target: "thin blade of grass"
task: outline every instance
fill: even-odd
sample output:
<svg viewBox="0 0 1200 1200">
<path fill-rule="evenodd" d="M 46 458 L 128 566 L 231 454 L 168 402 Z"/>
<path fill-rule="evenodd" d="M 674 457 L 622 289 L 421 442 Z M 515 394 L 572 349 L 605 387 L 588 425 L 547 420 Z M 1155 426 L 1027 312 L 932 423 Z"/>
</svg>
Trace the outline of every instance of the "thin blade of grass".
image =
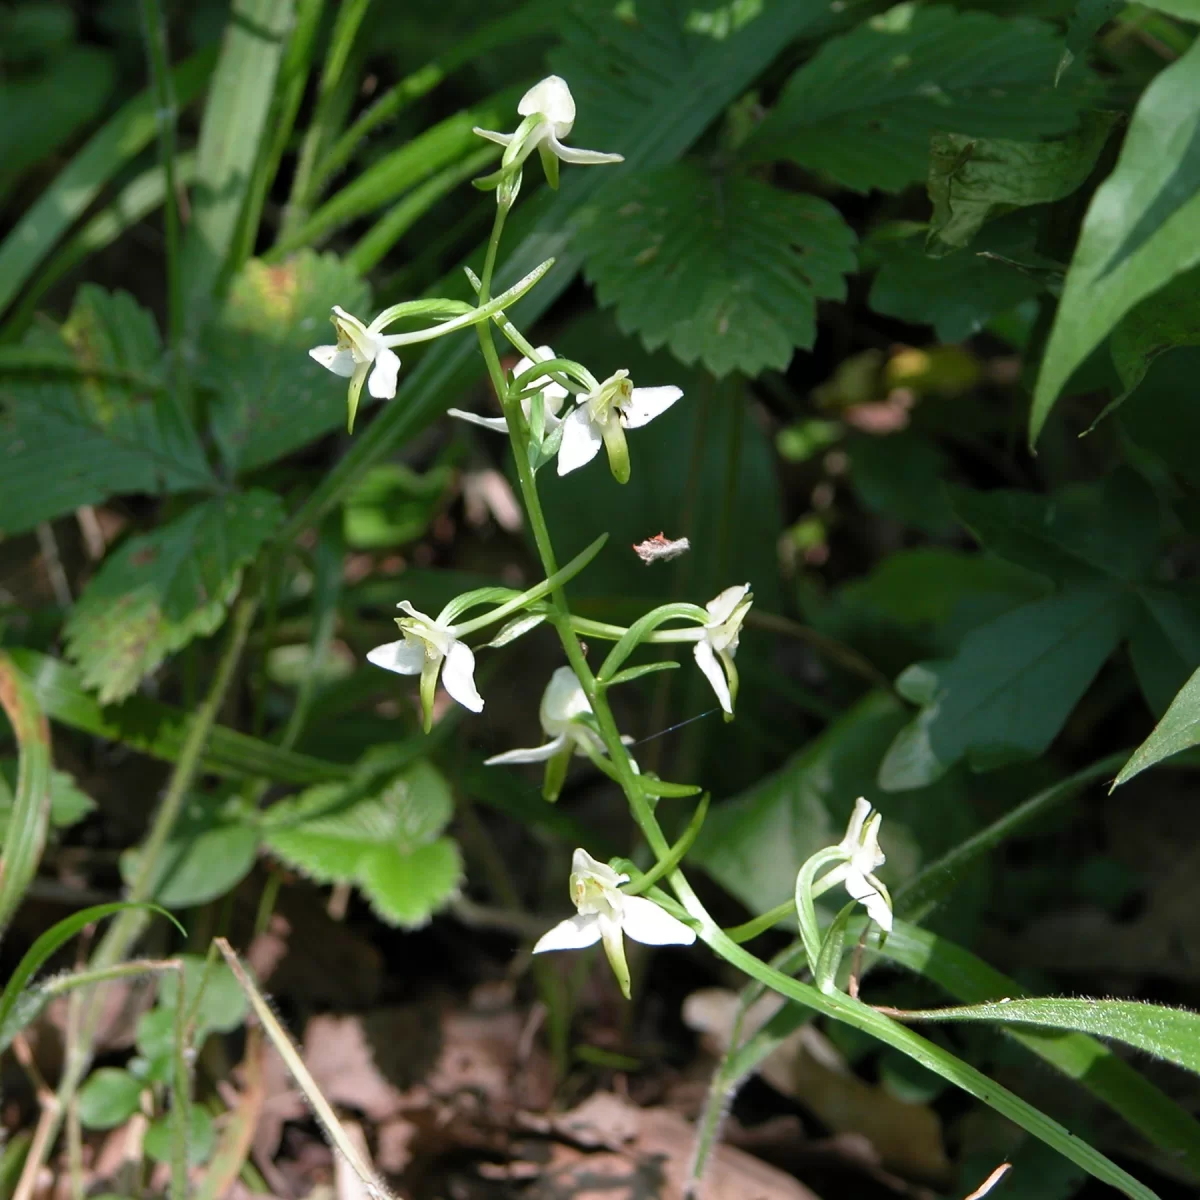
<svg viewBox="0 0 1200 1200">
<path fill-rule="evenodd" d="M 126 104 L 92 137 L 15 225 L 0 247 L 0 312 L 4 311 L 24 287 L 39 264 L 96 197 L 101 189 L 152 140 L 158 129 L 155 97 L 147 90 Z M 179 65 L 170 73 L 177 103 L 182 107 L 199 95 L 213 67 L 215 53 L 205 49 Z"/>
<path fill-rule="evenodd" d="M 49 724 L 38 703 L 31 682 L 6 653 L 0 651 L 0 702 L 10 722 L 19 750 L 19 768 L 11 815 L 0 861 L 0 936 L 8 925 L 39 865 L 46 840 L 50 809 L 51 757 Z"/>
</svg>

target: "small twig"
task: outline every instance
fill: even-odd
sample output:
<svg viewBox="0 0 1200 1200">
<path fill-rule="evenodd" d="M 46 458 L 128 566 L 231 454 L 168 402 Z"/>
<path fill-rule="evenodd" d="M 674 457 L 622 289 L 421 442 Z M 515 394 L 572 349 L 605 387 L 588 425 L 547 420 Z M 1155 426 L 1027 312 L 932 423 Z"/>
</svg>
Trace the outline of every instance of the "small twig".
<svg viewBox="0 0 1200 1200">
<path fill-rule="evenodd" d="M 36 534 L 41 555 L 57 605 L 64 610 L 72 604 L 72 596 L 68 580 L 61 559 L 53 528 L 50 522 L 41 522 L 37 525 Z"/>
<path fill-rule="evenodd" d="M 964 1200 L 980 1200 L 990 1192 L 1012 1168 L 1012 1163 L 1004 1162 L 994 1169 L 978 1188 L 971 1192 Z"/>
</svg>

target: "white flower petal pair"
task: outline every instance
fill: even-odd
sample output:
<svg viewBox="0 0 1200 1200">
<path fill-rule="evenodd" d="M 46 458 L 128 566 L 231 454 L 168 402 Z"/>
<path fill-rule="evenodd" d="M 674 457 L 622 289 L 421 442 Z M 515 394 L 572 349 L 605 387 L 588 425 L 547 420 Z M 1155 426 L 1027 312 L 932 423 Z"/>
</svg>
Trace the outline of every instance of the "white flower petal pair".
<svg viewBox="0 0 1200 1200">
<path fill-rule="evenodd" d="M 539 118 L 525 134 L 507 166 L 520 165 L 535 149 L 544 155 L 550 155 L 563 162 L 580 165 L 595 165 L 622 162 L 624 157 L 619 154 L 605 153 L 567 146 L 561 141 L 569 135 L 576 119 L 576 107 L 568 85 L 561 77 L 551 75 L 529 89 L 518 104 L 518 114 L 525 118 Z M 509 149 L 518 135 L 475 128 L 475 134 Z"/>
<path fill-rule="evenodd" d="M 592 714 L 592 708 L 572 667 L 564 666 L 555 670 L 543 695 L 539 710 L 539 718 L 545 733 L 550 740 L 538 747 L 508 751 L 485 760 L 485 765 L 509 765 L 547 761 L 564 752 L 586 755 L 585 743 L 598 752 L 604 753 L 603 742 L 595 731 L 580 723 L 578 718 Z"/>
<path fill-rule="evenodd" d="M 883 930 L 890 932 L 893 927 L 892 903 L 887 888 L 873 873 L 887 861 L 878 842 L 882 817 L 865 798 L 860 797 L 856 801 L 846 832 L 838 847 L 847 857 L 820 881 L 825 885 L 841 881 L 852 899 L 863 904 L 868 914 Z"/>
<path fill-rule="evenodd" d="M 548 435 L 560 422 L 559 413 L 569 394 L 566 388 L 546 376 L 542 376 L 526 386 L 540 388 L 544 406 L 544 430 Z M 447 409 L 449 415 L 487 429 L 503 433 L 507 432 L 507 422 L 504 417 L 490 418 L 456 408 Z M 548 345 L 535 348 L 535 360 L 523 356 L 514 367 L 513 374 L 519 376 L 532 367 L 535 362 L 549 361 L 557 356 Z M 530 420 L 532 404 L 536 396 L 522 398 L 521 404 L 526 420 Z"/>
<path fill-rule="evenodd" d="M 732 716 L 737 687 L 737 675 L 733 660 L 738 646 L 741 627 L 752 602 L 749 583 L 727 588 L 705 606 L 711 617 L 700 632 L 700 638 L 692 648 L 695 661 L 712 687 L 724 712 Z"/>
<path fill-rule="evenodd" d="M 633 388 L 628 379 L 628 371 L 620 370 L 600 384 L 591 392 L 578 398 L 578 405 L 565 419 L 556 473 L 563 476 L 589 463 L 599 452 L 602 445 L 607 447 L 612 473 L 621 483 L 629 479 L 629 461 L 623 430 L 641 428 L 672 406 L 683 394 L 680 388 L 673 386 Z"/>
<path fill-rule="evenodd" d="M 310 357 L 332 373 L 350 380 L 348 391 L 348 427 L 352 430 L 363 383 L 367 383 L 369 394 L 376 399 L 392 399 L 396 393 L 401 361 L 375 323 L 367 326 L 339 306 L 333 306 L 331 319 L 339 336 L 336 344 L 318 346 L 309 351 Z"/>
<path fill-rule="evenodd" d="M 624 935 L 646 945 L 690 945 L 696 941 L 695 932 L 652 901 L 642 897 L 625 895 L 619 888 L 629 877 L 594 859 L 582 847 L 574 851 L 570 881 L 571 897 L 578 911 L 576 916 L 559 923 L 540 938 L 533 948 L 533 953 L 586 948 L 601 941 L 625 998 L 630 998 L 630 980 L 623 942 Z"/>
<path fill-rule="evenodd" d="M 409 616 L 396 619 L 404 638 L 376 647 L 367 653 L 367 658 L 372 664 L 399 674 L 421 676 L 421 695 L 426 731 L 431 727 L 433 696 L 439 676 L 448 695 L 472 712 L 481 712 L 485 704 L 474 683 L 475 658 L 472 650 L 458 638 L 455 626 L 430 617 L 416 609 L 406 600 L 397 605 Z"/>
</svg>

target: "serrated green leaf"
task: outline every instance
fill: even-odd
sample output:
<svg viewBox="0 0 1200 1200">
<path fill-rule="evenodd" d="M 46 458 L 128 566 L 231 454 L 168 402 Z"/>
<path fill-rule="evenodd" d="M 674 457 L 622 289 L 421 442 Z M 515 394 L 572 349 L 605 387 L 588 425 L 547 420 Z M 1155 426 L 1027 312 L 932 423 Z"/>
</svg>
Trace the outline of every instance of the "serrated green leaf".
<svg viewBox="0 0 1200 1200">
<path fill-rule="evenodd" d="M 247 875 L 255 862 L 258 844 L 258 831 L 225 797 L 196 795 L 190 798 L 174 827 L 160 858 L 160 869 L 153 896 L 158 903 L 174 908 L 185 908 L 209 902 L 227 893 Z M 120 856 L 121 875 L 128 884 L 137 877 L 139 850 L 131 847 Z"/>
<path fill-rule="evenodd" d="M 384 781 L 314 787 L 295 799 L 276 804 L 264 815 L 262 829 L 265 845 L 283 861 L 321 883 L 356 882 L 384 920 L 410 927 L 423 924 L 456 889 L 462 873 L 457 848 L 451 839 L 438 837 L 453 814 L 453 801 L 445 780 L 429 763 L 420 760 Z"/>
<path fill-rule="evenodd" d="M 358 882 L 375 912 L 388 923 L 410 928 L 426 924 L 432 914 L 456 894 L 462 883 L 463 865 L 457 842 L 445 836 L 407 853 L 399 853 L 388 847 L 379 847 L 369 852 L 360 864 Z"/>
<path fill-rule="evenodd" d="M 934 208 L 926 247 L 933 254 L 945 254 L 969 245 L 983 224 L 999 211 L 1057 201 L 1071 194 L 1083 184 L 1091 172 L 1117 118 L 1116 113 L 1097 112 L 1085 114 L 1079 128 L 1059 138 L 1037 142 L 979 138 L 947 133 L 934 134 L 931 141 L 928 190 Z"/>
<path fill-rule="evenodd" d="M 1200 743 L 1200 669 L 1198 669 L 1175 697 L 1167 711 L 1148 738 L 1138 748 L 1118 774 L 1113 786 L 1119 786 L 1149 767 L 1171 756 Z"/>
<path fill-rule="evenodd" d="M 1131 597 L 1118 587 L 1080 581 L 1049 597 L 1024 605 L 968 633 L 957 656 L 948 662 L 922 664 L 928 679 L 921 692 L 922 711 L 896 738 L 879 767 L 879 785 L 890 793 L 930 785 L 964 757 L 980 770 L 1039 755 L 1047 749 L 1097 672 L 1118 644 L 1131 618 Z"/>
<path fill-rule="evenodd" d="M 310 347 L 335 341 L 329 310 L 336 304 L 365 319 L 370 302 L 368 289 L 353 271 L 335 257 L 305 251 L 274 267 L 252 259 L 233 281 L 224 308 L 203 337 L 207 361 L 203 380 L 215 392 L 210 414 L 213 434 L 229 469 L 244 471 L 267 464 L 345 423 L 346 393 L 326 371 L 307 357 Z"/>
<path fill-rule="evenodd" d="M 78 822 L 96 808 L 95 801 L 78 787 L 73 777 L 69 773 L 55 769 L 50 772 L 50 800 L 49 819 L 52 826 L 59 829 L 66 828 Z M 0 759 L 0 846 L 6 842 L 17 779 L 18 764 L 16 759 Z"/>
<path fill-rule="evenodd" d="M 215 482 L 193 430 L 181 422 L 161 388 L 162 344 L 152 316 L 124 292 L 111 293 L 86 284 L 78 291 L 70 315 L 56 335 L 33 330 L 23 344 L 46 369 L 7 375 L 0 382 L 0 426 L 6 443 L 5 470 L 0 476 L 0 527 L 6 533 L 19 532 L 85 504 L 99 503 L 114 494 L 175 492 L 215 488 Z"/>
<path fill-rule="evenodd" d="M 92 1072 L 81 1088 L 78 1095 L 79 1120 L 87 1129 L 109 1129 L 121 1124 L 138 1110 L 143 1085 L 126 1071 L 114 1068 L 101 1068 Z"/>
<path fill-rule="evenodd" d="M 1195 42 L 1185 55 L 1158 74 L 1142 95 L 1135 110 L 1115 170 L 1096 192 L 1086 214 L 1037 382 L 1030 420 L 1030 442 L 1035 442 L 1057 398 L 1069 378 L 1124 315 L 1139 302 L 1200 261 L 1200 112 L 1192 102 L 1200 85 L 1200 42 Z"/>
<path fill-rule="evenodd" d="M 608 204 L 598 204 L 584 212 L 577 239 L 588 260 L 585 270 L 603 304 L 616 305 L 618 323 L 624 332 L 637 332 L 650 351 L 665 345 L 685 364 L 700 361 L 718 377 L 736 369 L 753 376 L 766 366 L 784 370 L 797 346 L 810 349 L 816 337 L 816 300 L 845 298 L 845 275 L 854 269 L 854 235 L 833 206 L 814 197 L 782 192 L 744 174 L 718 175 L 695 163 L 680 163 L 640 176 Z"/>
<path fill-rule="evenodd" d="M 1048 26 L 1030 21 L 1014 22 L 978 12 L 959 12 L 947 6 L 920 7 L 906 2 L 828 42 L 789 78 L 773 111 L 746 144 L 744 152 L 755 161 L 788 158 L 828 174 L 847 187 L 864 192 L 874 188 L 897 191 L 925 177 L 930 134 L 947 130 L 971 136 L 1030 139 L 1069 130 L 1076 122 L 1081 99 L 1052 84 L 1063 45 Z"/>
<path fill-rule="evenodd" d="M 259 490 L 205 501 L 150 534 L 130 539 L 107 560 L 82 593 L 65 626 L 68 654 L 80 666 L 84 685 L 96 689 L 102 704 L 123 699 L 170 654 L 199 636 L 209 635 L 220 626 L 240 580 L 241 569 L 251 560 L 283 519 L 283 505 L 276 495 Z"/>
</svg>

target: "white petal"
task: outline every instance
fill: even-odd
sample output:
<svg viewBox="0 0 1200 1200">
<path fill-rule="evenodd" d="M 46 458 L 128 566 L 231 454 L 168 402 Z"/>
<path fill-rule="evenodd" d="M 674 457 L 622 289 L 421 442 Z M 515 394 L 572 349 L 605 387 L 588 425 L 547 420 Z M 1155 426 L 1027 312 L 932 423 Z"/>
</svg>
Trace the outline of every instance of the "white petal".
<svg viewBox="0 0 1200 1200">
<path fill-rule="evenodd" d="M 309 350 L 309 354 L 312 359 L 328 370 L 339 376 L 348 378 L 353 375 L 356 366 L 352 350 L 346 349 L 340 349 L 335 345 L 323 345 Z"/>
<path fill-rule="evenodd" d="M 487 130 L 479 127 L 473 127 L 473 132 L 478 135 L 488 140 L 506 147 L 512 142 L 514 135 L 510 134 Z"/>
<path fill-rule="evenodd" d="M 566 146 L 557 139 L 566 135 L 561 129 L 556 129 L 557 136 L 552 135 L 546 139 L 547 144 L 556 157 L 564 162 L 579 165 L 597 165 L 624 162 L 624 155 L 600 152 Z"/>
<path fill-rule="evenodd" d="M 716 597 L 705 605 L 715 624 L 722 624 L 731 616 L 743 598 L 751 590 L 748 583 L 743 585 L 735 585 L 725 589 Z"/>
<path fill-rule="evenodd" d="M 484 761 L 484 765 L 506 765 L 547 761 L 562 750 L 567 742 L 565 736 L 561 736 L 542 746 L 528 749 L 518 749 L 496 755 Z"/>
<path fill-rule="evenodd" d="M 398 602 L 397 607 L 399 608 L 411 617 L 415 618 L 423 624 L 428 626 L 434 624 L 433 620 L 426 614 L 417 609 L 407 600 Z"/>
<path fill-rule="evenodd" d="M 542 376 L 534 381 L 534 386 L 541 385 L 549 414 L 557 414 L 562 407 L 562 403 L 570 394 L 566 388 L 546 376 Z M 545 361 L 557 357 L 553 349 L 546 344 L 535 348 L 535 360 L 524 355 L 512 370 L 515 378 L 534 365 L 534 361 Z"/>
<path fill-rule="evenodd" d="M 893 926 L 893 917 L 892 912 L 885 899 L 866 877 L 851 865 L 844 882 L 847 893 L 855 900 L 863 904 L 871 918 L 884 930 L 890 932 Z"/>
<path fill-rule="evenodd" d="M 397 389 L 397 379 L 402 360 L 389 348 L 381 348 L 375 358 L 375 366 L 368 380 L 368 389 L 371 396 L 377 399 L 393 399 Z"/>
<path fill-rule="evenodd" d="M 594 914 L 583 915 L 579 914 L 558 924 L 541 937 L 535 945 L 532 952 L 536 954 L 551 951 L 586 948 L 595 944 L 600 940 L 601 934 L 599 918 Z"/>
<path fill-rule="evenodd" d="M 587 464 L 599 453 L 602 443 L 602 436 L 589 418 L 586 406 L 578 406 L 563 420 L 563 433 L 557 461 L 557 475 L 562 476 Z"/>
<path fill-rule="evenodd" d="M 727 680 L 714 652 L 707 640 L 696 642 L 693 648 L 693 652 L 696 662 L 712 687 L 722 709 L 727 713 L 732 714 L 732 702 Z"/>
<path fill-rule="evenodd" d="M 455 408 L 447 409 L 448 415 L 490 430 L 503 433 L 507 433 L 507 424 L 505 418 L 486 418 L 476 414 Z"/>
<path fill-rule="evenodd" d="M 695 942 L 696 936 L 694 931 L 652 901 L 640 896 L 624 896 L 622 903 L 622 926 L 626 935 L 639 942 L 649 945 L 689 945 Z"/>
<path fill-rule="evenodd" d="M 627 874 L 617 872 L 607 864 L 594 858 L 584 848 L 578 847 L 573 851 L 571 875 L 587 875 L 606 888 L 616 888 L 620 883 L 628 882 L 629 878 Z"/>
<path fill-rule="evenodd" d="M 482 711 L 485 704 L 476 689 L 473 676 L 475 665 L 474 653 L 464 643 L 456 641 L 452 644 L 446 657 L 442 672 L 442 683 L 449 695 L 459 703 L 470 710 L 476 712 Z"/>
<path fill-rule="evenodd" d="M 403 639 L 376 647 L 368 652 L 367 657 L 369 662 L 384 669 L 405 675 L 419 674 L 423 668 L 426 656 L 422 647 Z"/>
<path fill-rule="evenodd" d="M 627 404 L 622 407 L 621 417 L 623 426 L 630 429 L 643 426 L 673 405 L 683 394 L 680 388 L 672 386 L 649 388 L 634 388 Z"/>
<path fill-rule="evenodd" d="M 539 114 L 546 116 L 557 126 L 566 125 L 565 129 L 556 129 L 559 136 L 566 136 L 576 117 L 575 103 L 567 83 L 558 75 L 551 75 L 542 80 L 527 91 L 518 104 L 518 113 L 524 117 Z"/>
</svg>

